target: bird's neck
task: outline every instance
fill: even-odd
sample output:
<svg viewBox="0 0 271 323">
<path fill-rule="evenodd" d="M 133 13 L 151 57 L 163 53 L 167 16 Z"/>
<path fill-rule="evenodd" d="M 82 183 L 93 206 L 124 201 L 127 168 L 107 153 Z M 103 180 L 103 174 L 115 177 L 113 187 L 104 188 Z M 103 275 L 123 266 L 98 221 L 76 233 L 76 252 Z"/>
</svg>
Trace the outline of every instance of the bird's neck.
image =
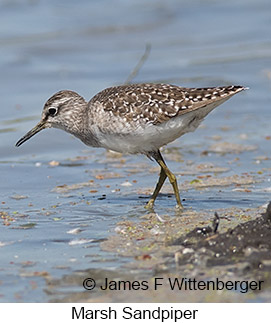
<svg viewBox="0 0 271 323">
<path fill-rule="evenodd" d="M 88 113 L 88 109 L 86 106 L 86 110 L 80 113 L 80 116 L 78 116 L 72 126 L 69 127 L 66 131 L 70 133 L 79 139 L 85 144 L 89 146 L 95 147 L 99 147 L 100 146 L 96 137 L 94 134 L 93 127 L 90 117 Z"/>
</svg>

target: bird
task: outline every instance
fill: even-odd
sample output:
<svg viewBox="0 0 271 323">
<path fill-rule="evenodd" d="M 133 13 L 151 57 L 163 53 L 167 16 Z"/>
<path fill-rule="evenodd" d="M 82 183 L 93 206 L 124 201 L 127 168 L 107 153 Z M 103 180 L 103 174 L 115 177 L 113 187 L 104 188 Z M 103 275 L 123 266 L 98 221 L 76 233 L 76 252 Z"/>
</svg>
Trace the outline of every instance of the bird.
<svg viewBox="0 0 271 323">
<path fill-rule="evenodd" d="M 82 96 L 72 90 L 61 90 L 50 97 L 44 105 L 40 122 L 16 143 L 17 148 L 43 129 L 48 128 L 59 128 L 77 137 L 85 144 L 92 147 L 99 147 L 126 154 L 142 154 L 157 162 L 160 167 L 160 175 L 154 191 L 145 207 L 149 209 L 153 209 L 155 201 L 167 177 L 172 186 L 177 204 L 176 208 L 183 209 L 176 177 L 169 169 L 161 153 L 160 148 L 189 132 L 194 131 L 208 114 L 215 108 L 236 94 L 248 88 L 238 85 L 196 88 L 190 88 L 161 83 L 139 83 L 115 86 L 107 88 L 94 95 L 88 103 Z"/>
</svg>

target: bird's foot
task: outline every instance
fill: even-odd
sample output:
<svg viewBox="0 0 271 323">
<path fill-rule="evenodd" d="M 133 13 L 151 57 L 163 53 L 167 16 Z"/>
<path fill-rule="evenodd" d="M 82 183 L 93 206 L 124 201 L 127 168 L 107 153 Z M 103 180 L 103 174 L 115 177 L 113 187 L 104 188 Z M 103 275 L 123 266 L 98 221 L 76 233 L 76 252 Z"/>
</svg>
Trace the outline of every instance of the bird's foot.
<svg viewBox="0 0 271 323">
<path fill-rule="evenodd" d="M 176 210 L 181 211 L 184 209 L 184 208 L 181 202 L 176 202 L 179 203 L 175 206 Z"/>
<path fill-rule="evenodd" d="M 145 208 L 149 210 L 153 210 L 154 204 L 154 199 L 150 199 L 146 205 L 145 204 Z"/>
</svg>

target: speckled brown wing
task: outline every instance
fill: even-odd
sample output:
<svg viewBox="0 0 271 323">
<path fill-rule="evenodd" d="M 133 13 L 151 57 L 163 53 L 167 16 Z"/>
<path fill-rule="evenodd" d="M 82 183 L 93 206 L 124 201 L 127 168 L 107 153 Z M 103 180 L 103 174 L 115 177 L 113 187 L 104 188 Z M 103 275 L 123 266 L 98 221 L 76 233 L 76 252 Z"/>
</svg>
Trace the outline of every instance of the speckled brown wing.
<svg viewBox="0 0 271 323">
<path fill-rule="evenodd" d="M 104 110 L 116 116 L 124 118 L 129 122 L 139 122 L 157 124 L 164 122 L 172 118 L 206 106 L 211 103 L 221 100 L 222 102 L 236 93 L 244 89 L 244 87 L 240 86 L 217 87 L 211 88 L 184 88 L 172 85 L 164 84 L 137 84 L 118 86 L 105 89 L 93 97 L 91 102 L 99 102 L 103 105 Z"/>
</svg>

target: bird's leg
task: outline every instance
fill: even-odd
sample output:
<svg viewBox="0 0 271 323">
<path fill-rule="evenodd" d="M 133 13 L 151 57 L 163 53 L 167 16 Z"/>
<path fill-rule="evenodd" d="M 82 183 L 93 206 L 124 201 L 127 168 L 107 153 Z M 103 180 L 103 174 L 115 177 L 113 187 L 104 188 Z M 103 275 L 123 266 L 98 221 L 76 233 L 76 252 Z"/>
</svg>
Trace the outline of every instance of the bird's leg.
<svg viewBox="0 0 271 323">
<path fill-rule="evenodd" d="M 177 207 L 181 209 L 183 208 L 180 198 L 177 182 L 175 175 L 170 171 L 165 162 L 159 150 L 157 152 L 153 152 L 148 155 L 153 158 L 154 158 L 161 168 L 160 176 L 154 192 L 147 206 L 148 207 L 152 208 L 155 200 L 166 178 L 167 176 L 173 188 L 175 196 L 177 203 Z"/>
<path fill-rule="evenodd" d="M 164 183 L 167 176 L 163 168 L 161 166 L 161 169 L 159 179 L 156 186 L 154 191 L 149 201 L 146 206 L 146 208 L 148 208 L 152 209 L 154 204 L 154 202 L 156 198 L 159 193 L 160 190 Z"/>
</svg>

